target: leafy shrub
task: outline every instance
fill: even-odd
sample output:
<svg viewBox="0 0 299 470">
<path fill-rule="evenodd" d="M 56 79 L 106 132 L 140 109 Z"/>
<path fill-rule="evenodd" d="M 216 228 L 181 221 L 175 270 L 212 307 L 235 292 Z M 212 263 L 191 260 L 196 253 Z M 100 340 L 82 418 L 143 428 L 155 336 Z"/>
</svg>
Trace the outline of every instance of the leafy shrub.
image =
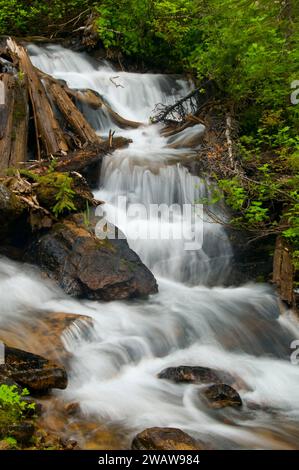
<svg viewBox="0 0 299 470">
<path fill-rule="evenodd" d="M 28 389 L 23 389 L 20 393 L 15 385 L 9 386 L 4 384 L 0 386 L 0 427 L 2 430 L 7 428 L 7 426 L 19 423 L 27 412 L 31 411 L 35 409 L 35 403 L 28 403 L 22 399 L 29 394 Z"/>
</svg>

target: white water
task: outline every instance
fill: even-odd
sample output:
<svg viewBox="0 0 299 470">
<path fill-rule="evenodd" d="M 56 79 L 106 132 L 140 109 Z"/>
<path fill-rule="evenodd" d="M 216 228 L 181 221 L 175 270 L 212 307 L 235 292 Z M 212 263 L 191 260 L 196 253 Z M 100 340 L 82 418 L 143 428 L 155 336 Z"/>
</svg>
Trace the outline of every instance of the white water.
<svg viewBox="0 0 299 470">
<path fill-rule="evenodd" d="M 232 248 L 223 228 L 204 220 L 204 249 L 197 251 L 185 251 L 181 240 L 129 240 L 131 245 L 158 277 L 160 293 L 145 300 L 105 303 L 69 299 L 60 291 L 40 278 L 38 271 L 19 266 L 4 259 L 0 261 L 0 286 L 1 290 L 0 321 L 6 323 L 22 317 L 28 312 L 59 311 L 90 315 L 95 321 L 95 327 L 89 338 L 67 331 L 63 337 L 73 356 L 69 373 L 70 383 L 67 390 L 59 393 L 62 398 L 79 402 L 86 416 L 127 428 L 130 436 L 148 426 L 173 426 L 186 430 L 216 448 L 276 448 L 297 447 L 299 414 L 299 366 L 292 365 L 289 358 L 291 341 L 299 336 L 299 327 L 290 315 L 279 318 L 276 298 L 268 285 L 248 285 L 236 288 L 221 288 L 230 271 Z M 33 62 L 45 71 L 65 80 L 73 87 L 94 89 L 101 94 L 118 113 L 130 119 L 142 121 L 145 125 L 137 130 L 117 132 L 134 139 L 129 148 L 117 151 L 103 162 L 100 186 L 96 196 L 107 201 L 106 208 L 109 219 L 120 216 L 120 229 L 131 233 L 143 226 L 157 224 L 157 220 L 128 220 L 116 210 L 116 196 L 127 195 L 129 205 L 140 201 L 147 207 L 152 203 L 180 204 L 192 203 L 210 190 L 208 183 L 190 174 L 178 161 L 193 154 L 188 145 L 188 132 L 176 139 L 184 147 L 170 148 L 174 141 L 160 136 L 160 126 L 146 125 L 156 102 L 170 103 L 188 92 L 190 85 L 180 79 L 156 75 L 141 75 L 113 71 L 108 64 L 95 64 L 86 57 L 55 46 L 43 49 L 32 46 Z M 166 366 L 198 365 L 225 370 L 240 379 L 238 389 L 244 404 L 242 410 L 211 411 L 197 398 L 198 386 L 174 384 L 157 379 L 156 374 Z M 116 128 L 101 111 L 88 116 L 101 134 Z M 181 224 L 190 224 L 189 229 L 201 229 L 201 219 L 191 223 L 179 216 L 170 225 L 174 233 Z M 115 77 L 124 87 L 115 87 L 110 78 Z M 202 129 L 194 127 L 192 137 Z"/>
</svg>

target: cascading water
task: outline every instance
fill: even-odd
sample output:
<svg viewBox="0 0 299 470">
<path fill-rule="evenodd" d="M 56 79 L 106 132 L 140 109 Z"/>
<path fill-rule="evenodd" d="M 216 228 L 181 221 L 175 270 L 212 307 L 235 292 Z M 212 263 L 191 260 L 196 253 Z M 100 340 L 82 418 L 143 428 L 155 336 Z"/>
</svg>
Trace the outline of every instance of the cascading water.
<svg viewBox="0 0 299 470">
<path fill-rule="evenodd" d="M 4 260 L 0 261 L 0 282 L 2 297 L 0 308 L 0 323 L 15 322 L 27 312 L 59 311 L 90 315 L 94 320 L 94 329 L 88 338 L 67 331 L 63 338 L 73 357 L 69 370 L 70 383 L 67 390 L 58 394 L 62 398 L 79 402 L 84 414 L 105 423 L 125 428 L 128 440 L 138 431 L 151 426 L 172 426 L 180 428 L 208 443 L 212 448 L 298 448 L 299 398 L 298 391 L 299 367 L 290 363 L 290 345 L 293 339 L 299 338 L 299 328 L 290 314 L 279 317 L 277 299 L 268 285 L 248 285 L 241 287 L 223 287 L 231 266 L 232 249 L 224 229 L 204 217 L 190 221 L 181 214 L 176 214 L 172 221 L 159 218 L 159 223 L 173 234 L 183 225 L 190 233 L 203 228 L 203 248 L 196 251 L 184 250 L 184 240 L 174 238 L 169 240 L 136 239 L 132 235 L 141 228 L 154 229 L 158 224 L 157 216 L 127 218 L 116 203 L 119 196 L 127 196 L 126 208 L 141 202 L 148 210 L 151 204 L 194 204 L 210 191 L 210 183 L 192 175 L 180 163 L 183 159 L 192 157 L 202 126 L 196 126 L 173 137 L 162 137 L 160 125 L 148 125 L 149 118 L 156 103 L 171 103 L 188 93 L 191 85 L 179 78 L 157 75 L 116 72 L 107 64 L 100 64 L 90 60 L 87 56 L 69 51 L 57 46 L 42 48 L 31 46 L 30 52 L 35 65 L 58 78 L 66 80 L 71 88 L 90 88 L 100 93 L 109 105 L 123 117 L 145 123 L 142 127 L 132 130 L 119 130 L 104 111 L 83 110 L 101 135 L 112 129 L 134 141 L 131 145 L 105 158 L 102 165 L 100 187 L 95 196 L 104 201 L 108 220 L 117 221 L 120 229 L 128 235 L 130 244 L 157 276 L 160 292 L 146 300 L 107 303 L 79 301 L 68 298 L 57 289 L 40 278 L 39 273 Z M 199 365 L 229 372 L 240 381 L 239 390 L 244 404 L 242 410 L 210 410 L 199 400 L 197 385 L 175 384 L 157 378 L 157 373 L 167 366 Z"/>
</svg>

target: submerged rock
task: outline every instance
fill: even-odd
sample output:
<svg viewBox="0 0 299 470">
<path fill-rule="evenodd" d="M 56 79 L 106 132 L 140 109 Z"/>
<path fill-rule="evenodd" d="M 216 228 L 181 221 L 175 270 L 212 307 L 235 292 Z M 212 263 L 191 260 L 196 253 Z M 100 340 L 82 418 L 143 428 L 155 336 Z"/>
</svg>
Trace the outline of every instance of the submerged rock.
<svg viewBox="0 0 299 470">
<path fill-rule="evenodd" d="M 69 294 L 78 297 L 84 297 L 96 300 L 119 300 L 133 297 L 146 296 L 157 292 L 157 284 L 153 275 L 141 261 L 139 257 L 129 246 L 125 239 L 101 239 L 96 237 L 94 225 L 88 221 L 84 223 L 82 216 L 72 216 L 60 223 L 55 224 L 49 232 L 39 238 L 31 247 L 27 254 L 27 259 L 37 264 Z"/>
<path fill-rule="evenodd" d="M 202 443 L 197 441 L 186 433 L 179 429 L 174 428 L 152 427 L 154 428 L 149 428 L 136 435 L 132 443 L 132 449 L 135 450 L 204 450 Z"/>
<path fill-rule="evenodd" d="M 46 391 L 53 388 L 65 389 L 67 386 L 67 375 L 64 368 L 40 356 L 21 350 L 5 346 L 5 364 L 0 366 L 0 374 L 12 380 L 22 387 L 25 387 L 32 391 Z"/>
<path fill-rule="evenodd" d="M 197 366 L 179 366 L 177 367 L 170 367 L 163 370 L 158 374 L 158 378 L 172 381 L 176 383 L 216 383 L 227 382 L 231 384 L 236 380 L 229 374 L 225 372 L 205 367 Z"/>
<path fill-rule="evenodd" d="M 217 409 L 227 407 L 242 407 L 242 401 L 240 396 L 238 392 L 233 388 L 226 384 L 214 384 L 200 391 L 208 401 L 208 405 L 212 408 Z"/>
</svg>

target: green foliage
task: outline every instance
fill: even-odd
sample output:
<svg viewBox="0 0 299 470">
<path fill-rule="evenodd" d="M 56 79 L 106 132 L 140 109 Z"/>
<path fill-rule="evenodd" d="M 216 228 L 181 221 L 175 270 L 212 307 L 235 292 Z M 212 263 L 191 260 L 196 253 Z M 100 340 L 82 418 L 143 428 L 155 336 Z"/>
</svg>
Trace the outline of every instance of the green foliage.
<svg viewBox="0 0 299 470">
<path fill-rule="evenodd" d="M 19 171 L 20 175 L 37 184 L 35 188 L 40 204 L 50 208 L 54 216 L 58 218 L 60 216 L 68 212 L 76 211 L 75 200 L 76 193 L 73 188 L 73 179 L 66 173 L 55 172 L 56 161 L 53 160 L 50 165 L 46 174 L 44 175 L 39 175 L 29 170 L 23 169 Z"/>
<path fill-rule="evenodd" d="M 20 394 L 15 385 L 9 386 L 4 384 L 0 386 L 0 409 L 8 412 L 17 419 L 22 418 L 24 411 L 35 409 L 35 404 L 33 403 L 29 404 L 23 400 L 23 397 L 28 396 L 29 392 L 25 387 Z"/>
<path fill-rule="evenodd" d="M 53 193 L 56 202 L 52 205 L 51 209 L 55 217 L 59 217 L 67 212 L 72 212 L 76 210 L 74 199 L 76 194 L 72 187 L 73 181 L 71 177 L 66 173 L 62 173 L 48 172 L 48 174 L 39 177 L 38 181 L 40 188 L 40 197 L 45 199 L 45 202 L 52 201 L 52 197 Z"/>
<path fill-rule="evenodd" d="M 182 67 L 183 62 L 194 46 L 194 42 L 198 37 L 198 24 L 199 20 L 196 16 L 198 9 L 197 2 L 192 0 L 121 0 L 117 2 L 113 0 L 105 0 L 95 3 L 95 9 L 98 15 L 96 22 L 100 37 L 105 47 L 116 47 L 122 50 L 125 54 L 133 56 L 146 62 L 171 66 Z"/>
<path fill-rule="evenodd" d="M 52 28 L 59 29 L 58 25 L 63 23 L 74 17 L 84 10 L 94 2 L 87 0 L 8 0 L 0 0 L 0 34 L 15 35 L 42 35 L 43 31 L 48 31 L 50 24 Z"/>
<path fill-rule="evenodd" d="M 295 0 L 178 0 L 63 0 L 9 0 L 0 0 L 0 34 L 31 35 L 49 31 L 49 25 L 53 24 L 55 33 L 60 30 L 55 24 L 68 24 L 69 20 L 79 15 L 77 26 L 84 20 L 84 11 L 89 7 L 94 13 L 94 25 L 105 48 L 119 51 L 132 58 L 152 66 L 180 72 L 192 72 L 199 84 L 208 78 L 214 83 L 224 111 L 229 110 L 239 124 L 238 158 L 244 174 L 231 179 L 222 179 L 219 183 L 221 191 L 234 213 L 233 223 L 237 226 L 262 233 L 283 233 L 297 251 L 299 240 L 299 175 L 299 106 L 291 103 L 292 82 L 299 79 L 299 2 Z M 65 180 L 55 180 L 55 162 L 49 170 L 53 178 L 45 185 L 54 187 L 56 194 L 51 210 L 57 217 L 65 211 L 75 210 L 71 180 L 67 175 Z M 220 193 L 212 196 L 212 203 L 222 198 Z"/>
<path fill-rule="evenodd" d="M 8 437 L 3 440 L 9 445 L 10 449 L 16 449 L 18 448 L 18 444 L 16 439 L 12 437 Z"/>
</svg>

